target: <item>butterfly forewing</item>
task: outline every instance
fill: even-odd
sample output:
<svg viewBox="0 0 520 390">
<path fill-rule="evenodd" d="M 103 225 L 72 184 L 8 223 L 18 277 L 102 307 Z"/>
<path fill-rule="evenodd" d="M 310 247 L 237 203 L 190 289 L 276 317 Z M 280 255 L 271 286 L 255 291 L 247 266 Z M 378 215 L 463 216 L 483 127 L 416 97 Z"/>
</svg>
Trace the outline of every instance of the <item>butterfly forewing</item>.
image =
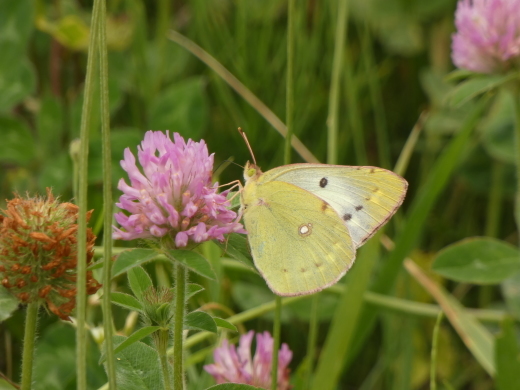
<svg viewBox="0 0 520 390">
<path fill-rule="evenodd" d="M 340 166 L 320 164 L 294 164 L 275 168 L 263 174 L 259 180 L 259 184 L 277 181 L 291 183 L 315 195 L 330 204 L 347 227 L 350 233 L 355 247 L 359 247 L 369 238 L 393 215 L 404 199 L 408 183 L 403 178 L 392 172 L 381 168 L 362 166 Z"/>
<path fill-rule="evenodd" d="M 290 296 L 307 294 L 319 291 L 333 284 L 343 276 L 353 263 L 355 256 L 355 249 L 348 230 L 334 209 L 326 202 L 309 192 L 294 185 L 280 181 L 257 183 L 248 183 L 248 193 L 254 196 L 245 197 L 244 212 L 244 220 L 255 264 L 273 291 L 279 295 Z"/>
</svg>

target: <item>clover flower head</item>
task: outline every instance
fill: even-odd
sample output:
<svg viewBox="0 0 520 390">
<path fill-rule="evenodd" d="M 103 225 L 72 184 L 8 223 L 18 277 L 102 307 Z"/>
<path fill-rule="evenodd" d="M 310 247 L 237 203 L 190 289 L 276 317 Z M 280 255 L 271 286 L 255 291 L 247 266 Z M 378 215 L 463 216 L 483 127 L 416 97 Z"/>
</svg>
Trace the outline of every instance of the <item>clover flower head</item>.
<svg viewBox="0 0 520 390">
<path fill-rule="evenodd" d="M 76 302 L 77 233 L 78 206 L 70 203 L 62 203 L 53 197 L 52 192 L 48 189 L 46 199 L 38 197 L 25 199 L 18 196 L 7 202 L 7 210 L 0 210 L 0 283 L 23 303 L 34 303 L 46 304 L 49 310 L 64 320 L 68 320 Z M 87 264 L 92 261 L 94 243 L 96 238 L 91 229 L 87 229 Z M 92 276 L 92 271 L 87 271 L 87 294 L 94 294 L 101 286 Z M 91 212 L 86 217 L 90 218 Z"/>
<path fill-rule="evenodd" d="M 455 14 L 455 23 L 457 31 L 452 38 L 452 60 L 457 67 L 480 73 L 494 73 L 504 71 L 514 66 L 518 66 L 520 57 L 520 0 L 460 0 Z"/>
<path fill-rule="evenodd" d="M 114 215 L 121 228 L 114 227 L 113 237 L 116 239 L 129 240 L 140 238 L 160 238 L 169 235 L 177 248 L 187 247 L 189 243 L 198 243 L 213 239 L 224 240 L 224 234 L 234 232 L 245 233 L 234 211 L 228 209 L 229 203 L 226 198 L 227 192 L 217 193 L 218 183 L 211 184 L 214 155 L 209 155 L 205 141 L 195 142 L 190 139 L 186 142 L 178 133 L 174 133 L 172 142 L 168 132 L 148 131 L 138 149 L 138 158 L 142 171 L 137 167 L 135 157 L 128 147 L 120 164 L 129 175 L 130 185 L 122 178 L 117 186 L 123 193 L 117 206 L 131 215 L 120 212 Z"/>
<path fill-rule="evenodd" d="M 255 336 L 257 342 L 255 356 L 251 358 L 251 345 L 254 335 L 254 331 L 251 331 L 246 334 L 241 336 L 238 348 L 233 345 L 229 345 L 228 341 L 224 340 L 221 346 L 215 349 L 214 354 L 215 363 L 204 366 L 204 369 L 215 378 L 217 384 L 226 383 L 236 383 L 247 384 L 267 389 L 271 389 L 271 368 L 273 345 L 273 339 L 268 332 L 259 333 Z M 289 371 L 288 366 L 292 358 L 292 352 L 284 342 L 279 350 L 278 373 L 278 379 L 277 390 L 287 390 L 291 388 L 289 381 Z"/>
</svg>

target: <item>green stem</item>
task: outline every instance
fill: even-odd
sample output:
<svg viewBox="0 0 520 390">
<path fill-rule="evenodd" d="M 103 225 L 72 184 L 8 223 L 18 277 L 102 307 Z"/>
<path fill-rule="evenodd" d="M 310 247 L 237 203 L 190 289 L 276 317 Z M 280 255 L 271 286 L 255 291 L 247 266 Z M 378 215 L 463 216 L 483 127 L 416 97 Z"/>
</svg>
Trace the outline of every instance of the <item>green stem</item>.
<svg viewBox="0 0 520 390">
<path fill-rule="evenodd" d="M 390 155 L 390 144 L 388 138 L 385 109 L 384 104 L 379 77 L 374 58 L 372 39 L 370 31 L 369 23 L 365 20 L 361 29 L 360 27 L 361 43 L 362 47 L 361 54 L 362 61 L 368 83 L 371 104 L 374 114 L 374 121 L 376 133 L 376 139 L 378 151 L 379 165 L 385 168 L 391 168 Z"/>
<path fill-rule="evenodd" d="M 318 324 L 318 309 L 320 298 L 319 300 L 320 295 L 315 293 L 312 297 L 308 337 L 307 351 L 306 355 L 306 367 L 304 383 L 305 388 L 308 389 L 311 387 L 311 374 L 313 370 L 316 347 Z"/>
<path fill-rule="evenodd" d="M 37 327 L 39 303 L 31 303 L 27 306 L 25 326 L 24 342 L 22 364 L 21 390 L 31 390 L 34 352 L 35 348 L 36 330 Z"/>
<path fill-rule="evenodd" d="M 288 3 L 287 49 L 287 70 L 286 93 L 286 119 L 287 133 L 285 139 L 284 164 L 290 164 L 291 160 L 291 138 L 294 131 L 294 67 L 294 29 L 295 7 L 295 0 L 289 0 Z"/>
<path fill-rule="evenodd" d="M 97 40 L 98 34 L 92 33 L 90 37 L 85 84 L 84 96 L 81 119 L 80 132 L 80 138 L 81 142 L 78 162 L 79 168 L 78 199 L 79 212 L 78 219 L 78 230 L 77 237 L 78 241 L 77 256 L 77 302 L 76 363 L 77 385 L 78 390 L 87 390 L 87 375 L 86 364 L 87 352 L 86 309 L 86 269 L 87 235 L 87 223 L 86 214 L 88 209 L 87 200 L 88 178 L 87 179 L 88 159 L 88 149 L 91 112 L 93 100 L 94 74 L 94 67 L 97 50 Z M 93 8 L 91 26 L 92 31 L 97 31 L 101 0 L 95 0 Z"/>
<path fill-rule="evenodd" d="M 165 329 L 163 330 L 159 330 L 154 338 L 159 355 L 160 359 L 164 383 L 164 390 L 171 390 L 172 388 L 170 370 L 170 366 L 168 360 L 167 354 L 169 335 L 169 329 Z"/>
<path fill-rule="evenodd" d="M 183 390 L 184 373 L 183 364 L 183 332 L 185 308 L 186 285 L 187 271 L 184 266 L 177 262 L 174 264 L 175 270 L 175 312 L 173 336 L 174 363 L 173 368 L 173 372 L 174 390 Z"/>
<path fill-rule="evenodd" d="M 517 227 L 519 238 L 520 236 L 520 98 L 519 94 L 520 90 L 518 83 L 515 89 L 513 89 L 513 96 L 515 104 L 515 133 L 516 151 L 515 155 L 517 174 L 517 188 L 515 198 L 515 219 Z M 520 246 L 520 239 L 519 244 Z"/>
<path fill-rule="evenodd" d="M 272 365 L 271 366 L 271 390 L 277 390 L 278 378 L 278 353 L 280 346 L 281 317 L 281 309 L 282 305 L 280 296 L 276 296 L 275 300 L 276 304 L 274 314 L 273 337 Z"/>
<path fill-rule="evenodd" d="M 442 321 L 443 317 L 443 312 L 441 311 L 437 317 L 436 323 L 434 328 L 432 340 L 431 360 L 430 369 L 430 390 L 437 390 L 436 379 L 437 355 L 438 347 L 438 341 L 440 325 Z"/>
<path fill-rule="evenodd" d="M 110 389 L 117 390 L 115 363 L 115 357 L 113 349 L 113 324 L 111 308 L 110 294 L 112 259 L 112 212 L 113 208 L 112 187 L 110 128 L 109 97 L 108 76 L 108 66 L 106 36 L 106 5 L 105 0 L 101 0 L 98 28 L 99 38 L 100 83 L 101 118 L 102 132 L 103 186 L 103 197 L 104 227 L 103 234 L 104 256 L 104 273 L 103 278 L 104 292 L 102 300 L 102 307 L 104 323 L 105 346 L 108 378 Z"/>
<path fill-rule="evenodd" d="M 327 122 L 328 128 L 328 139 L 327 162 L 330 164 L 337 164 L 338 125 L 339 99 L 339 91 L 340 79 L 342 68 L 343 51 L 345 40 L 345 34 L 348 8 L 347 5 L 347 0 L 339 0 L 338 9 L 336 31 L 332 72 L 331 85 L 329 95 L 329 109 Z"/>
</svg>

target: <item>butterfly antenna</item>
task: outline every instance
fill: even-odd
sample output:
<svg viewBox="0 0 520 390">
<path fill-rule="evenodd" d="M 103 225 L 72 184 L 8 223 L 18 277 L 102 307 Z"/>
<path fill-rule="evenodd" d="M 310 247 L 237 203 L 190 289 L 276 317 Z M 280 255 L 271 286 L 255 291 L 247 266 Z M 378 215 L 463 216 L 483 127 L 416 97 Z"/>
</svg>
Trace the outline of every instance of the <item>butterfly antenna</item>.
<svg viewBox="0 0 520 390">
<path fill-rule="evenodd" d="M 254 164 L 256 167 L 256 160 L 249 142 L 246 135 L 244 131 L 239 127 L 238 130 L 241 135 L 243 138 L 250 152 Z"/>
</svg>

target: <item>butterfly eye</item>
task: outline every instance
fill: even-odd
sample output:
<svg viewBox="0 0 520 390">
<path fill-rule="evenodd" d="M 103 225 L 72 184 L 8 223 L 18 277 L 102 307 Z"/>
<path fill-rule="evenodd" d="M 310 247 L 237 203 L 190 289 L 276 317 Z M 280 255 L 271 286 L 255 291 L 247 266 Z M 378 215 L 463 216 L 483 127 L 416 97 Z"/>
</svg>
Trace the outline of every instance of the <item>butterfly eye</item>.
<svg viewBox="0 0 520 390">
<path fill-rule="evenodd" d="M 255 175 L 256 171 L 256 169 L 252 168 L 250 168 L 247 173 L 249 177 L 251 177 Z"/>
</svg>

